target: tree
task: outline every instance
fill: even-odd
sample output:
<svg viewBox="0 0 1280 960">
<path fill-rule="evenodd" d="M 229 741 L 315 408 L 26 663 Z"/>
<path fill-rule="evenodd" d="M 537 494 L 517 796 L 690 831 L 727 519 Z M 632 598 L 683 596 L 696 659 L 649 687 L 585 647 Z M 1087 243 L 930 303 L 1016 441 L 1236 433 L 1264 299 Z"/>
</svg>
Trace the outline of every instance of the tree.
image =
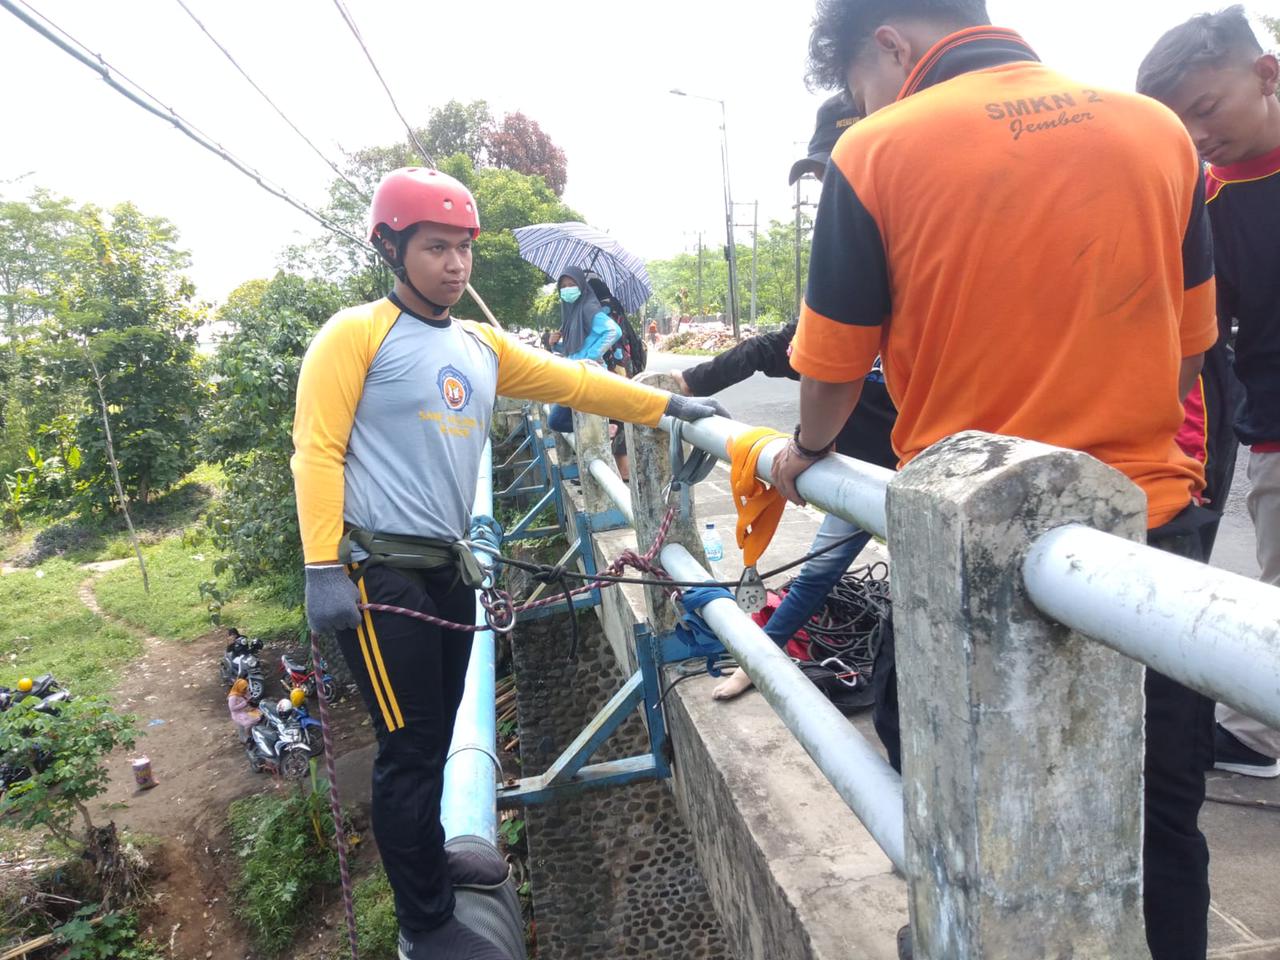
<svg viewBox="0 0 1280 960">
<path fill-rule="evenodd" d="M 68 241 L 83 223 L 71 201 L 38 189 L 27 199 L 0 203 L 0 477 L 27 467 L 29 462 L 51 454 L 38 435 L 41 427 L 78 408 L 79 396 L 51 388 L 40 348 L 52 308 L 52 290 L 59 277 L 66 273 Z M 36 450 L 37 457 L 29 456 L 28 450 Z"/>
<path fill-rule="evenodd" d="M 473 165 L 480 165 L 486 156 L 495 127 L 492 114 L 486 100 L 476 100 L 466 105 L 456 99 L 431 111 L 426 128 L 416 131 L 424 147 L 437 163 L 445 157 L 461 154 L 467 157 Z"/>
<path fill-rule="evenodd" d="M 567 179 L 567 160 L 564 151 L 556 145 L 537 123 L 520 111 L 506 115 L 489 139 L 489 156 L 493 166 L 531 175 L 542 176 L 551 190 L 558 196 L 563 195 Z"/>
<path fill-rule="evenodd" d="M 757 300 L 759 317 L 763 322 L 776 323 L 787 322 L 795 316 L 796 296 L 795 223 L 773 220 L 759 238 L 757 246 Z M 807 281 L 810 245 L 809 238 L 812 220 L 805 215 L 801 225 L 801 260 L 800 281 L 802 288 Z M 740 265 L 749 263 L 749 259 L 739 259 Z M 743 303 L 749 303 L 749 293 Z"/>
<path fill-rule="evenodd" d="M 80 391 L 94 366 L 101 375 L 101 396 L 109 416 L 126 497 L 146 503 L 152 492 L 174 483 L 195 464 L 193 437 L 204 402 L 196 355 L 196 331 L 204 311 L 193 302 L 194 288 L 181 271 L 190 263 L 187 253 L 176 248 L 177 232 L 169 221 L 144 215 L 127 202 L 104 212 L 90 206 L 83 213 L 85 229 L 74 236 L 68 247 L 66 272 L 53 285 L 55 328 L 49 331 L 46 356 L 66 387 Z M 101 411 L 85 403 L 74 430 L 83 459 L 78 476 L 86 501 L 100 506 L 110 500 L 107 438 Z"/>
<path fill-rule="evenodd" d="M 115 435 L 124 499 L 147 500 L 153 491 L 174 482 L 192 465 L 190 436 L 199 415 L 201 396 L 194 332 L 203 314 L 184 275 L 188 255 L 177 248 L 176 230 L 166 220 L 146 216 L 127 203 L 106 211 L 93 207 L 75 208 L 70 201 L 38 190 L 27 200 L 0 204 L 0 438 L 0 474 L 13 502 L 19 492 L 42 505 L 68 510 L 72 494 L 91 509 L 113 500 L 107 428 Z"/>
<path fill-rule="evenodd" d="M 758 320 L 763 323 L 785 323 L 795 316 L 795 223 L 774 220 L 757 239 L 757 290 Z M 692 253 L 682 253 L 667 260 L 652 261 L 647 264 L 657 304 L 672 312 L 697 313 L 698 257 Z M 711 246 L 704 249 L 702 269 L 703 300 L 708 314 L 725 312 L 728 299 L 728 267 L 720 247 Z M 750 301 L 751 246 L 739 244 L 737 250 L 739 269 L 738 301 L 745 322 Z M 806 283 L 812 222 L 806 215 L 801 224 L 801 284 Z"/>
<path fill-rule="evenodd" d="M 289 459 L 292 453 L 291 429 L 296 385 L 302 357 L 316 330 L 343 305 L 343 294 L 335 284 L 279 273 L 272 281 L 254 280 L 235 289 L 217 317 L 233 331 L 220 344 L 212 364 L 217 390 L 201 437 L 200 450 L 205 459 L 222 465 L 226 480 L 225 492 L 207 518 L 222 556 L 218 570 L 229 568 L 241 582 L 300 570 L 302 561 Z"/>
<path fill-rule="evenodd" d="M 74 850 L 82 850 L 92 863 L 100 885 L 104 908 L 109 909 L 130 893 L 136 880 L 129 860 L 120 849 L 113 823 L 98 828 L 91 817 L 88 803 L 106 790 L 111 776 L 104 759 L 118 747 L 131 748 L 136 740 L 134 716 L 119 714 L 106 698 L 82 697 L 58 704 L 56 713 L 37 710 L 37 698 L 25 698 L 0 714 L 0 762 L 7 766 L 12 780 L 0 798 L 0 819 L 26 831 L 44 827 Z M 78 832 L 74 825 L 79 818 L 83 828 Z"/>
<path fill-rule="evenodd" d="M 1280 18 L 1263 15 L 1261 18 L 1263 22 L 1271 32 L 1277 43 L 1280 43 Z"/>
<path fill-rule="evenodd" d="M 476 167 L 464 153 L 438 158 L 439 169 L 466 184 L 476 198 L 482 229 L 474 248 L 473 285 L 503 325 L 528 324 L 534 299 L 545 278 L 541 272 L 521 259 L 511 229 L 528 224 L 582 219 L 561 201 L 542 177 L 494 167 Z M 350 300 L 371 300 L 385 295 L 392 285 L 389 272 L 369 247 L 329 233 L 314 244 L 292 250 L 287 259 L 291 271 L 334 280 Z M 348 156 L 347 174 L 370 194 L 384 173 L 417 160 L 405 144 L 363 149 Z M 368 203 L 339 180 L 333 186 L 327 216 L 361 237 L 367 229 Z M 479 315 L 464 299 L 458 310 L 460 315 Z"/>
<path fill-rule="evenodd" d="M 501 322 L 507 325 L 523 325 L 529 322 L 538 290 L 546 281 L 545 275 L 520 257 L 512 229 L 534 223 L 561 222 L 581 219 L 580 215 L 562 203 L 542 178 L 504 169 L 471 169 L 462 158 L 455 157 L 441 164 L 441 169 L 455 176 L 472 190 L 479 210 L 482 230 L 474 245 L 473 283 Z"/>
</svg>

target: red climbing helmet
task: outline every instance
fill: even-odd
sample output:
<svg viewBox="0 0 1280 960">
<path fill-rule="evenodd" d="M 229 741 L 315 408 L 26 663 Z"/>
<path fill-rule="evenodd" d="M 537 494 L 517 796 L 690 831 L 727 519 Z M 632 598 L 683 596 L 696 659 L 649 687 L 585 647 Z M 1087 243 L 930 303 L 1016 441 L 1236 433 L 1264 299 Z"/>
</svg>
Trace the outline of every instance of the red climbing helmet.
<svg viewBox="0 0 1280 960">
<path fill-rule="evenodd" d="M 407 167 L 392 171 L 384 177 L 375 191 L 370 214 L 369 239 L 376 240 L 379 228 L 384 225 L 399 232 L 419 222 L 432 222 L 471 230 L 473 237 L 479 233 L 480 227 L 475 201 L 468 189 L 455 178 L 431 168 Z"/>
</svg>

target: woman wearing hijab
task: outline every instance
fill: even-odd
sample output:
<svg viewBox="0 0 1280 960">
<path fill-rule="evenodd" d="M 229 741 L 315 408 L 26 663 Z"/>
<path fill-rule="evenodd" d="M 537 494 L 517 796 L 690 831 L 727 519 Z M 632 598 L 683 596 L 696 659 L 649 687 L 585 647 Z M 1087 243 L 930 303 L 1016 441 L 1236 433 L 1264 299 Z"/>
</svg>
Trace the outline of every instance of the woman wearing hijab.
<svg viewBox="0 0 1280 960">
<path fill-rule="evenodd" d="M 590 360 L 613 368 L 606 359 L 621 336 L 621 328 L 601 303 L 587 281 L 585 270 L 579 267 L 566 267 L 557 283 L 562 312 L 562 324 L 558 339 L 553 348 L 571 360 Z M 571 433 L 573 429 L 571 409 L 560 405 L 553 405 L 548 420 L 550 427 L 558 432 Z"/>
<path fill-rule="evenodd" d="M 253 707 L 248 698 L 248 681 L 242 677 L 235 680 L 230 689 L 227 698 L 228 709 L 232 720 L 236 724 L 241 735 L 241 739 L 247 739 L 249 728 L 258 723 L 261 717 L 260 711 Z"/>
</svg>

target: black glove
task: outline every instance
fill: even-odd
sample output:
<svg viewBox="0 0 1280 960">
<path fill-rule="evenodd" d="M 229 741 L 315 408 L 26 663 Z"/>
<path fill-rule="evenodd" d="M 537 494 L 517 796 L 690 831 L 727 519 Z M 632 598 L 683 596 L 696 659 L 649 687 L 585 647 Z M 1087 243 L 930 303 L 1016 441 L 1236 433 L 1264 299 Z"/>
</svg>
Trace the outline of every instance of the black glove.
<svg viewBox="0 0 1280 960">
<path fill-rule="evenodd" d="M 339 564 L 305 567 L 305 604 L 307 619 L 311 630 L 320 634 L 329 634 L 344 630 L 354 629 L 361 623 L 361 613 L 357 606 L 360 601 L 359 591 L 348 575 L 345 567 Z"/>
<path fill-rule="evenodd" d="M 732 419 L 730 414 L 715 398 L 699 397 L 688 397 L 672 394 L 669 400 L 665 413 L 673 418 L 688 422 L 692 422 L 712 416 L 717 416 Z"/>
</svg>

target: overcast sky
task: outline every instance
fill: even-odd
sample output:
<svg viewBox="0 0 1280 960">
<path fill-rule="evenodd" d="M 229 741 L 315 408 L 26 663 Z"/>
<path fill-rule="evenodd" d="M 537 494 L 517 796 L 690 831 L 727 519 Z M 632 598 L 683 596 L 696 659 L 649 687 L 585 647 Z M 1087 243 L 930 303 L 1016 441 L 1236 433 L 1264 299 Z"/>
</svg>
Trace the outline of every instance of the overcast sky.
<svg viewBox="0 0 1280 960">
<path fill-rule="evenodd" d="M 583 2 L 346 0 L 405 114 L 417 122 L 448 99 L 487 99 L 496 114 L 519 109 L 538 121 L 569 156 L 568 202 L 641 255 L 661 258 L 692 246 L 700 229 L 711 243 L 723 243 L 718 105 L 667 93 L 673 87 L 727 101 L 733 199 L 760 202 L 760 222 L 792 216 L 787 170 L 807 142 L 822 93 L 809 93 L 802 82 L 811 2 L 733 3 L 705 0 L 649 0 L 643 3 Z M 191 272 L 202 296 L 218 300 L 243 280 L 272 273 L 281 247 L 320 228 L 156 118 L 142 111 L 7 12 L 0 10 L 0 81 L 4 102 L 0 155 L 0 197 L 22 196 L 37 184 L 79 200 L 107 204 L 127 200 L 175 222 L 194 260 Z M 331 172 L 267 107 L 173 0 L 31 0 L 36 8 L 224 145 L 314 207 L 323 204 Z M 327 153 L 398 140 L 404 131 L 333 4 L 324 0 L 187 0 L 188 5 L 282 108 Z M 1060 5 L 990 0 L 993 21 L 1019 29 L 1048 63 L 1103 86 L 1131 88 L 1140 59 L 1163 31 L 1205 8 L 1202 0 L 1074 0 L 1067 16 Z M 1252 4 L 1255 14 L 1280 7 L 1280 0 Z"/>
</svg>

